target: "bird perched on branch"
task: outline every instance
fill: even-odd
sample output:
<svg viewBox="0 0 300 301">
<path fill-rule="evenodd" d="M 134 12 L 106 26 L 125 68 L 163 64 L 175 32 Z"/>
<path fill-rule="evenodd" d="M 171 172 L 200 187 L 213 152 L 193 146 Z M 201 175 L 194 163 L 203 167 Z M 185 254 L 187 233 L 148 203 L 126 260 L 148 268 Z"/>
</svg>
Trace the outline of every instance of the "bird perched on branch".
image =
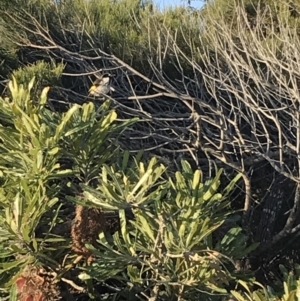
<svg viewBox="0 0 300 301">
<path fill-rule="evenodd" d="M 112 89 L 112 91 L 114 90 L 111 86 L 111 79 L 112 75 L 107 73 L 105 73 L 95 80 L 89 90 L 89 95 L 98 98 L 103 98 L 104 96 L 109 94 Z"/>
</svg>

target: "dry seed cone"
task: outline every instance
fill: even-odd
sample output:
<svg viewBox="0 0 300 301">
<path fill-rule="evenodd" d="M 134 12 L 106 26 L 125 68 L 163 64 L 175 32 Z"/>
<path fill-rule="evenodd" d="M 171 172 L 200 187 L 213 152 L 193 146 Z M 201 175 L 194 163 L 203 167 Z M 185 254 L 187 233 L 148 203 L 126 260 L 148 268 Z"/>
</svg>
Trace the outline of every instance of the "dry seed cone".
<svg viewBox="0 0 300 301">
<path fill-rule="evenodd" d="M 17 289 L 17 301 L 53 301 L 60 300 L 60 293 L 59 289 L 57 285 L 54 281 L 54 277 L 51 273 L 47 273 L 46 270 L 41 267 L 36 267 L 30 265 L 25 268 L 23 272 L 20 276 L 16 281 Z"/>
</svg>

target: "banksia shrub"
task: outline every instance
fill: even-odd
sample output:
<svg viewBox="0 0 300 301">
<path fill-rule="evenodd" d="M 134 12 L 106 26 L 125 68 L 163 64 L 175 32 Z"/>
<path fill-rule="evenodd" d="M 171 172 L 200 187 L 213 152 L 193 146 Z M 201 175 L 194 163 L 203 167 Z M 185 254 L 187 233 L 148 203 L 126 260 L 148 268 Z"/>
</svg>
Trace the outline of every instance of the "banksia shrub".
<svg viewBox="0 0 300 301">
<path fill-rule="evenodd" d="M 95 280 L 100 282 L 110 279 L 110 283 L 118 282 L 115 299 L 135 300 L 136 296 L 143 296 L 150 300 L 152 296 L 160 300 L 165 300 L 169 298 L 182 298 L 182 300 L 205 300 L 205 293 L 224 294 L 232 279 L 229 271 L 234 269 L 234 265 L 230 258 L 233 252 L 222 253 L 222 248 L 213 242 L 212 233 L 218 229 L 232 213 L 228 196 L 242 175 L 237 175 L 225 189 L 221 189 L 220 182 L 222 171 L 217 171 L 215 177 L 204 181 L 202 172 L 198 170 L 194 172 L 191 167 L 186 161 L 182 161 L 182 171 L 168 177 L 165 166 L 153 158 L 147 164 L 141 160 L 141 156 L 131 157 L 128 152 L 124 152 L 123 157 L 116 160 L 115 164 L 103 166 L 99 179 L 99 186 L 95 189 L 83 184 L 82 186 L 85 203 L 90 206 L 100 208 L 104 211 L 113 210 L 119 210 L 120 228 L 111 238 L 103 233 L 99 233 L 96 247 L 90 249 L 94 257 L 93 264 L 85 267 L 85 271 L 79 276 L 83 280 Z M 134 219 L 129 221 L 125 212 L 130 208 L 134 215 Z M 247 247 L 242 245 L 237 247 L 241 253 Z"/>
<path fill-rule="evenodd" d="M 47 106 L 48 100 L 47 93 L 50 88 L 44 88 L 39 98 L 31 95 L 35 89 L 34 80 L 30 81 L 28 85 L 19 85 L 14 77 L 8 84 L 10 97 L 0 98 L 0 245 L 0 300 L 10 294 L 11 301 L 37 301 L 58 300 L 60 296 L 57 284 L 54 279 L 50 279 L 40 268 L 31 265 L 38 261 L 46 270 L 50 269 L 59 273 L 58 280 L 76 277 L 76 272 L 68 274 L 69 269 L 73 268 L 73 262 L 68 255 L 72 253 L 69 240 L 71 230 L 75 243 L 72 249 L 85 251 L 84 244 L 95 242 L 98 234 L 110 222 L 102 218 L 101 210 L 77 206 L 76 216 L 72 231 L 68 218 L 73 212 L 73 205 L 65 201 L 65 196 L 77 194 L 80 189 L 78 183 L 98 182 L 97 177 L 103 163 L 109 161 L 119 147 L 114 143 L 116 136 L 120 135 L 131 122 L 116 121 L 117 116 L 114 111 L 109 111 L 109 104 L 105 103 L 96 111 L 92 102 L 81 106 L 73 105 L 66 113 L 52 112 Z M 67 293 L 73 281 L 66 281 L 66 289 Z"/>
</svg>

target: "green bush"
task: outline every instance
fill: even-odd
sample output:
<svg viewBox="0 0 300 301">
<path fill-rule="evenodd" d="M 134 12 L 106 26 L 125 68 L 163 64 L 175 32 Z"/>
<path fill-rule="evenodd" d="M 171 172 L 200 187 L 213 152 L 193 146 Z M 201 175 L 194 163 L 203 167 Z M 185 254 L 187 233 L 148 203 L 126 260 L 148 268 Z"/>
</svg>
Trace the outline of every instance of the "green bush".
<svg viewBox="0 0 300 301">
<path fill-rule="evenodd" d="M 179 296 L 192 300 L 199 290 L 212 294 L 227 294 L 226 286 L 234 279 L 229 271 L 233 264 L 229 258 L 236 250 L 223 254 L 215 249 L 216 245 L 211 236 L 224 222 L 231 213 L 228 195 L 241 175 L 239 175 L 223 190 L 219 189 L 222 171 L 218 171 L 213 179 L 205 181 L 201 171 L 193 171 L 187 162 L 182 161 L 182 171 L 170 176 L 166 173 L 167 168 L 152 158 L 148 163 L 142 162 L 142 153 L 134 157 L 118 148 L 118 137 L 134 120 L 125 123 L 117 121 L 115 111 L 109 111 L 109 103 L 105 103 L 96 112 L 93 103 L 72 106 L 66 113 L 52 112 L 46 108 L 48 87 L 44 89 L 38 102 L 32 102 L 30 94 L 34 86 L 34 80 L 30 81 L 26 89 L 14 79 L 8 83 L 12 98 L 0 98 L 0 165 L 1 171 L 0 210 L 0 255 L 1 287 L 8 292 L 29 266 L 41 266 L 57 272 L 56 281 L 60 281 L 72 265 L 73 260 L 69 237 L 66 233 L 54 234 L 54 229 L 65 224 L 66 198 L 78 202 L 77 196 L 84 194 L 79 200 L 85 206 L 119 211 L 121 227 L 112 237 L 107 233 L 100 233 L 98 245 L 91 247 L 96 259 L 79 277 L 85 281 L 90 294 L 98 296 L 90 286 L 91 280 L 99 282 L 115 279 L 124 287 L 122 295 L 140 294 L 142 288 L 147 296 L 155 293 L 163 298 Z M 135 219 L 130 221 L 125 218 L 128 207 L 132 210 Z M 61 269 L 66 254 L 70 257 Z M 246 246 L 235 246 L 242 252 Z"/>
<path fill-rule="evenodd" d="M 32 79 L 35 78 L 35 84 L 32 88 L 32 95 L 36 95 L 41 93 L 42 89 L 48 86 L 52 86 L 59 85 L 61 76 L 64 68 L 64 64 L 48 63 L 44 61 L 38 61 L 34 63 L 34 64 L 19 68 L 13 71 L 11 75 L 15 79 L 17 83 L 22 85 L 27 86 Z"/>
<path fill-rule="evenodd" d="M 1 184 L 0 193 L 0 255 L 0 261 L 1 287 L 6 291 L 16 280 L 15 275 L 19 275 L 26 266 L 39 263 L 56 270 L 60 265 L 64 255 L 69 249 L 69 238 L 55 235 L 51 232 L 54 227 L 64 223 L 66 217 L 61 209 L 65 204 L 61 199 L 70 183 L 76 179 L 87 179 L 93 172 L 84 165 L 87 161 L 85 155 L 89 155 L 90 162 L 95 162 L 99 157 L 92 159 L 93 151 L 107 149 L 107 153 L 103 157 L 108 161 L 114 154 L 118 146 L 109 140 L 111 136 L 119 133 L 131 122 L 123 123 L 116 122 L 116 115 L 113 111 L 107 112 L 108 104 L 104 104 L 97 113 L 92 103 L 81 106 L 75 105 L 67 112 L 63 114 L 52 112 L 46 108 L 48 87 L 43 90 L 38 103 L 32 101 L 30 94 L 35 84 L 32 79 L 26 88 L 22 85 L 18 85 L 15 78 L 8 84 L 12 98 L 0 98 L 0 180 Z M 80 144 L 76 153 L 72 153 L 73 141 L 76 135 L 81 138 L 76 140 Z M 87 142 L 88 134 L 93 129 L 93 134 Z M 79 152 L 84 155 L 80 157 Z"/>
<path fill-rule="evenodd" d="M 235 297 L 237 301 L 296 301 L 300 300 L 300 267 L 297 263 L 294 272 L 289 272 L 286 268 L 281 265 L 280 268 L 283 278 L 283 280 L 277 288 L 277 290 L 270 286 L 265 287 L 258 283 L 253 283 L 260 289 L 252 290 L 248 284 L 242 281 L 238 282 L 241 288 L 243 288 L 243 292 L 233 291 L 230 293 Z"/>
<path fill-rule="evenodd" d="M 84 203 L 108 210 L 120 209 L 121 230 L 111 237 L 107 237 L 104 232 L 99 235 L 99 248 L 90 247 L 96 258 L 95 262 L 79 277 L 84 280 L 93 279 L 104 281 L 109 278 L 121 281 L 122 291 L 117 293 L 115 297 L 125 296 L 134 301 L 137 295 L 156 298 L 194 300 L 200 296 L 203 301 L 210 294 L 227 294 L 226 288 L 233 279 L 229 271 L 234 262 L 228 259 L 236 252 L 242 253 L 246 246 L 237 244 L 240 233 L 234 236 L 237 240 L 233 249 L 224 254 L 215 250 L 215 245 L 212 239 L 212 234 L 225 222 L 227 217 L 232 214 L 228 195 L 241 175 L 237 176 L 223 191 L 219 189 L 222 170 L 218 171 L 214 178 L 204 181 L 202 172 L 198 170 L 194 172 L 186 161 L 182 161 L 182 172 L 176 172 L 175 177 L 166 178 L 162 177 L 167 167 L 158 163 L 154 157 L 147 165 L 141 161 L 139 157 L 129 160 L 129 153 L 126 152 L 119 162 L 110 166 L 104 165 L 100 176 L 102 180 L 99 184 L 97 190 L 83 185 L 84 197 Z M 132 209 L 135 219 L 130 221 L 126 221 L 126 209 Z M 84 204 L 80 198 L 80 204 Z"/>
</svg>

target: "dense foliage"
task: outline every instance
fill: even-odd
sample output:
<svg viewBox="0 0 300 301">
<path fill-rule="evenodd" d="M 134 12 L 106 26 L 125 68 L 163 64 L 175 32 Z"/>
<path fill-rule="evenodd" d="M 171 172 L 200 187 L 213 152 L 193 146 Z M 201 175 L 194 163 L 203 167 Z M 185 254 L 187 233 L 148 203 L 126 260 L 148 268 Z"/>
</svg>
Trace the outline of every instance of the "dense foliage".
<svg viewBox="0 0 300 301">
<path fill-rule="evenodd" d="M 160 12 L 151 1 L 129 0 L 26 0 L 1 0 L 0 5 L 0 75 L 2 96 L 0 103 L 0 298 L 20 301 L 105 299 L 112 300 L 291 300 L 299 300 L 299 257 L 300 175 L 299 50 L 300 1 L 239 0 L 233 1 L 216 0 L 207 2 L 201 10 L 185 7 L 168 8 Z M 88 89 L 94 79 L 104 72 L 111 72 L 113 90 L 105 101 L 88 96 Z"/>
</svg>

